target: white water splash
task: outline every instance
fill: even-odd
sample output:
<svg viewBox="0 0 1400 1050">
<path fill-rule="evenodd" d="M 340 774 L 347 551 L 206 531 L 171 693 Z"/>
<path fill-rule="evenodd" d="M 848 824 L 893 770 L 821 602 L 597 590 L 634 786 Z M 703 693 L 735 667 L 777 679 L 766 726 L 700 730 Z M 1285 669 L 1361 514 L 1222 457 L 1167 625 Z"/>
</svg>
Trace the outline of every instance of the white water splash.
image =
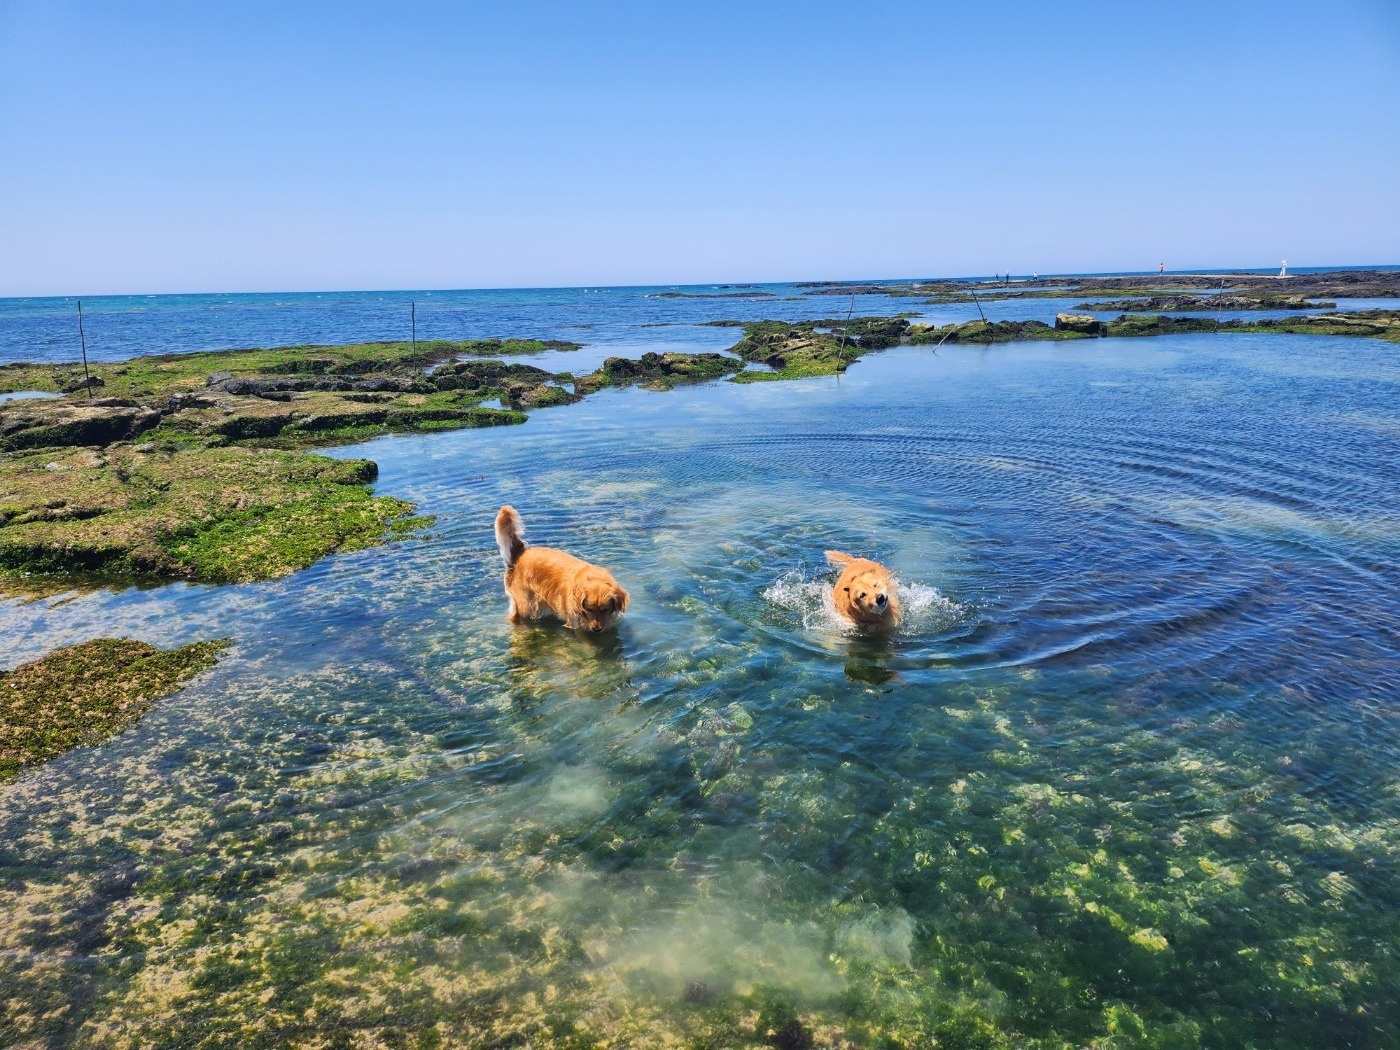
<svg viewBox="0 0 1400 1050">
<path fill-rule="evenodd" d="M 829 579 L 809 580 L 791 573 L 774 582 L 763 593 L 764 599 L 781 608 L 797 613 L 805 630 L 854 632 L 854 626 L 836 611 Z M 919 583 L 905 583 L 896 579 L 895 585 L 902 612 L 900 631 L 918 630 L 944 626 L 958 619 L 964 611 L 964 606 L 942 595 L 936 587 Z"/>
</svg>

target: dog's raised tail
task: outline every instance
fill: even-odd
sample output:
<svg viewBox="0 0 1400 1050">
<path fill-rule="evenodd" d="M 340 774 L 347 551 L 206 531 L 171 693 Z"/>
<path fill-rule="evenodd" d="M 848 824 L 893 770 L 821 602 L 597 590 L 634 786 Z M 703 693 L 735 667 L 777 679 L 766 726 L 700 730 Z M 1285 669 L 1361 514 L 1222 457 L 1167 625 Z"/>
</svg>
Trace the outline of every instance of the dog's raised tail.
<svg viewBox="0 0 1400 1050">
<path fill-rule="evenodd" d="M 830 550 L 825 552 L 825 557 L 831 565 L 837 568 L 844 568 L 855 560 L 852 556 L 838 551 Z"/>
<path fill-rule="evenodd" d="M 513 507 L 505 505 L 499 511 L 495 521 L 495 535 L 506 570 L 512 569 L 526 548 L 523 536 L 523 528 L 520 517 Z"/>
</svg>

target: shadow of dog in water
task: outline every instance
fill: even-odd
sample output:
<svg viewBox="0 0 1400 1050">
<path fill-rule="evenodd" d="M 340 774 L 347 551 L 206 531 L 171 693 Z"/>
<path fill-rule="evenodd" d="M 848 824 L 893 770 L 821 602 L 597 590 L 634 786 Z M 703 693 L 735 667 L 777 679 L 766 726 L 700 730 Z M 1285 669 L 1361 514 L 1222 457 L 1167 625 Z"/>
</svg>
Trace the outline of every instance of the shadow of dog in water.
<svg viewBox="0 0 1400 1050">
<path fill-rule="evenodd" d="M 508 667 L 516 704 L 528 708 L 561 695 L 576 699 L 617 700 L 631 683 L 631 666 L 624 653 L 623 639 L 615 628 L 599 633 L 575 632 L 548 625 L 539 627 L 520 626 L 513 629 L 509 644 Z"/>
<path fill-rule="evenodd" d="M 847 678 L 852 681 L 871 686 L 884 686 L 898 677 L 898 673 L 890 667 L 892 656 L 891 638 L 886 632 L 857 635 L 851 639 L 847 647 L 847 656 L 844 670 Z"/>
</svg>

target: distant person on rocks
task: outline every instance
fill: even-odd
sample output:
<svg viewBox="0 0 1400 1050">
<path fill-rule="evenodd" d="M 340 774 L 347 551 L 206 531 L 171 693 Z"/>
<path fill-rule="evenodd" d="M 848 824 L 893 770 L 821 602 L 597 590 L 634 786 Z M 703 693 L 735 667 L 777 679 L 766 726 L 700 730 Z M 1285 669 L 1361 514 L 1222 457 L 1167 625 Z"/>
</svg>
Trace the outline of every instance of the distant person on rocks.
<svg viewBox="0 0 1400 1050">
<path fill-rule="evenodd" d="M 1164 263 L 1159 263 L 1159 275 L 1164 273 Z"/>
</svg>

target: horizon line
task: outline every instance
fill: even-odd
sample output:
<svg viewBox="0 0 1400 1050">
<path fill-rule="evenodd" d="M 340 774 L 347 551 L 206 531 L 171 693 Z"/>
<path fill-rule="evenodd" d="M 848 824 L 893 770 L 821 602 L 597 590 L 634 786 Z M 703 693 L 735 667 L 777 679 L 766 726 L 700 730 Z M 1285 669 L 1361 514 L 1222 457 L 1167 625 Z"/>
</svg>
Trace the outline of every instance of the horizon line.
<svg viewBox="0 0 1400 1050">
<path fill-rule="evenodd" d="M 86 299 L 145 297 L 291 295 L 361 294 L 384 293 L 396 295 L 471 292 L 606 291 L 659 288 L 664 289 L 814 285 L 830 286 L 874 284 L 895 285 L 943 281 L 996 282 L 1001 274 L 927 276 L 768 280 L 723 280 L 653 283 L 468 286 L 408 287 L 345 287 L 337 288 L 210 290 L 30 294 L 26 295 L 0 294 L 0 302 L 20 300 L 53 300 L 74 301 Z M 1275 267 L 1203 268 L 1155 270 L 1035 272 L 1010 277 L 1017 282 L 1058 278 L 1164 276 L 1260 276 L 1272 273 Z M 1290 273 L 1383 271 L 1400 269 L 1400 263 L 1289 266 Z"/>
</svg>

